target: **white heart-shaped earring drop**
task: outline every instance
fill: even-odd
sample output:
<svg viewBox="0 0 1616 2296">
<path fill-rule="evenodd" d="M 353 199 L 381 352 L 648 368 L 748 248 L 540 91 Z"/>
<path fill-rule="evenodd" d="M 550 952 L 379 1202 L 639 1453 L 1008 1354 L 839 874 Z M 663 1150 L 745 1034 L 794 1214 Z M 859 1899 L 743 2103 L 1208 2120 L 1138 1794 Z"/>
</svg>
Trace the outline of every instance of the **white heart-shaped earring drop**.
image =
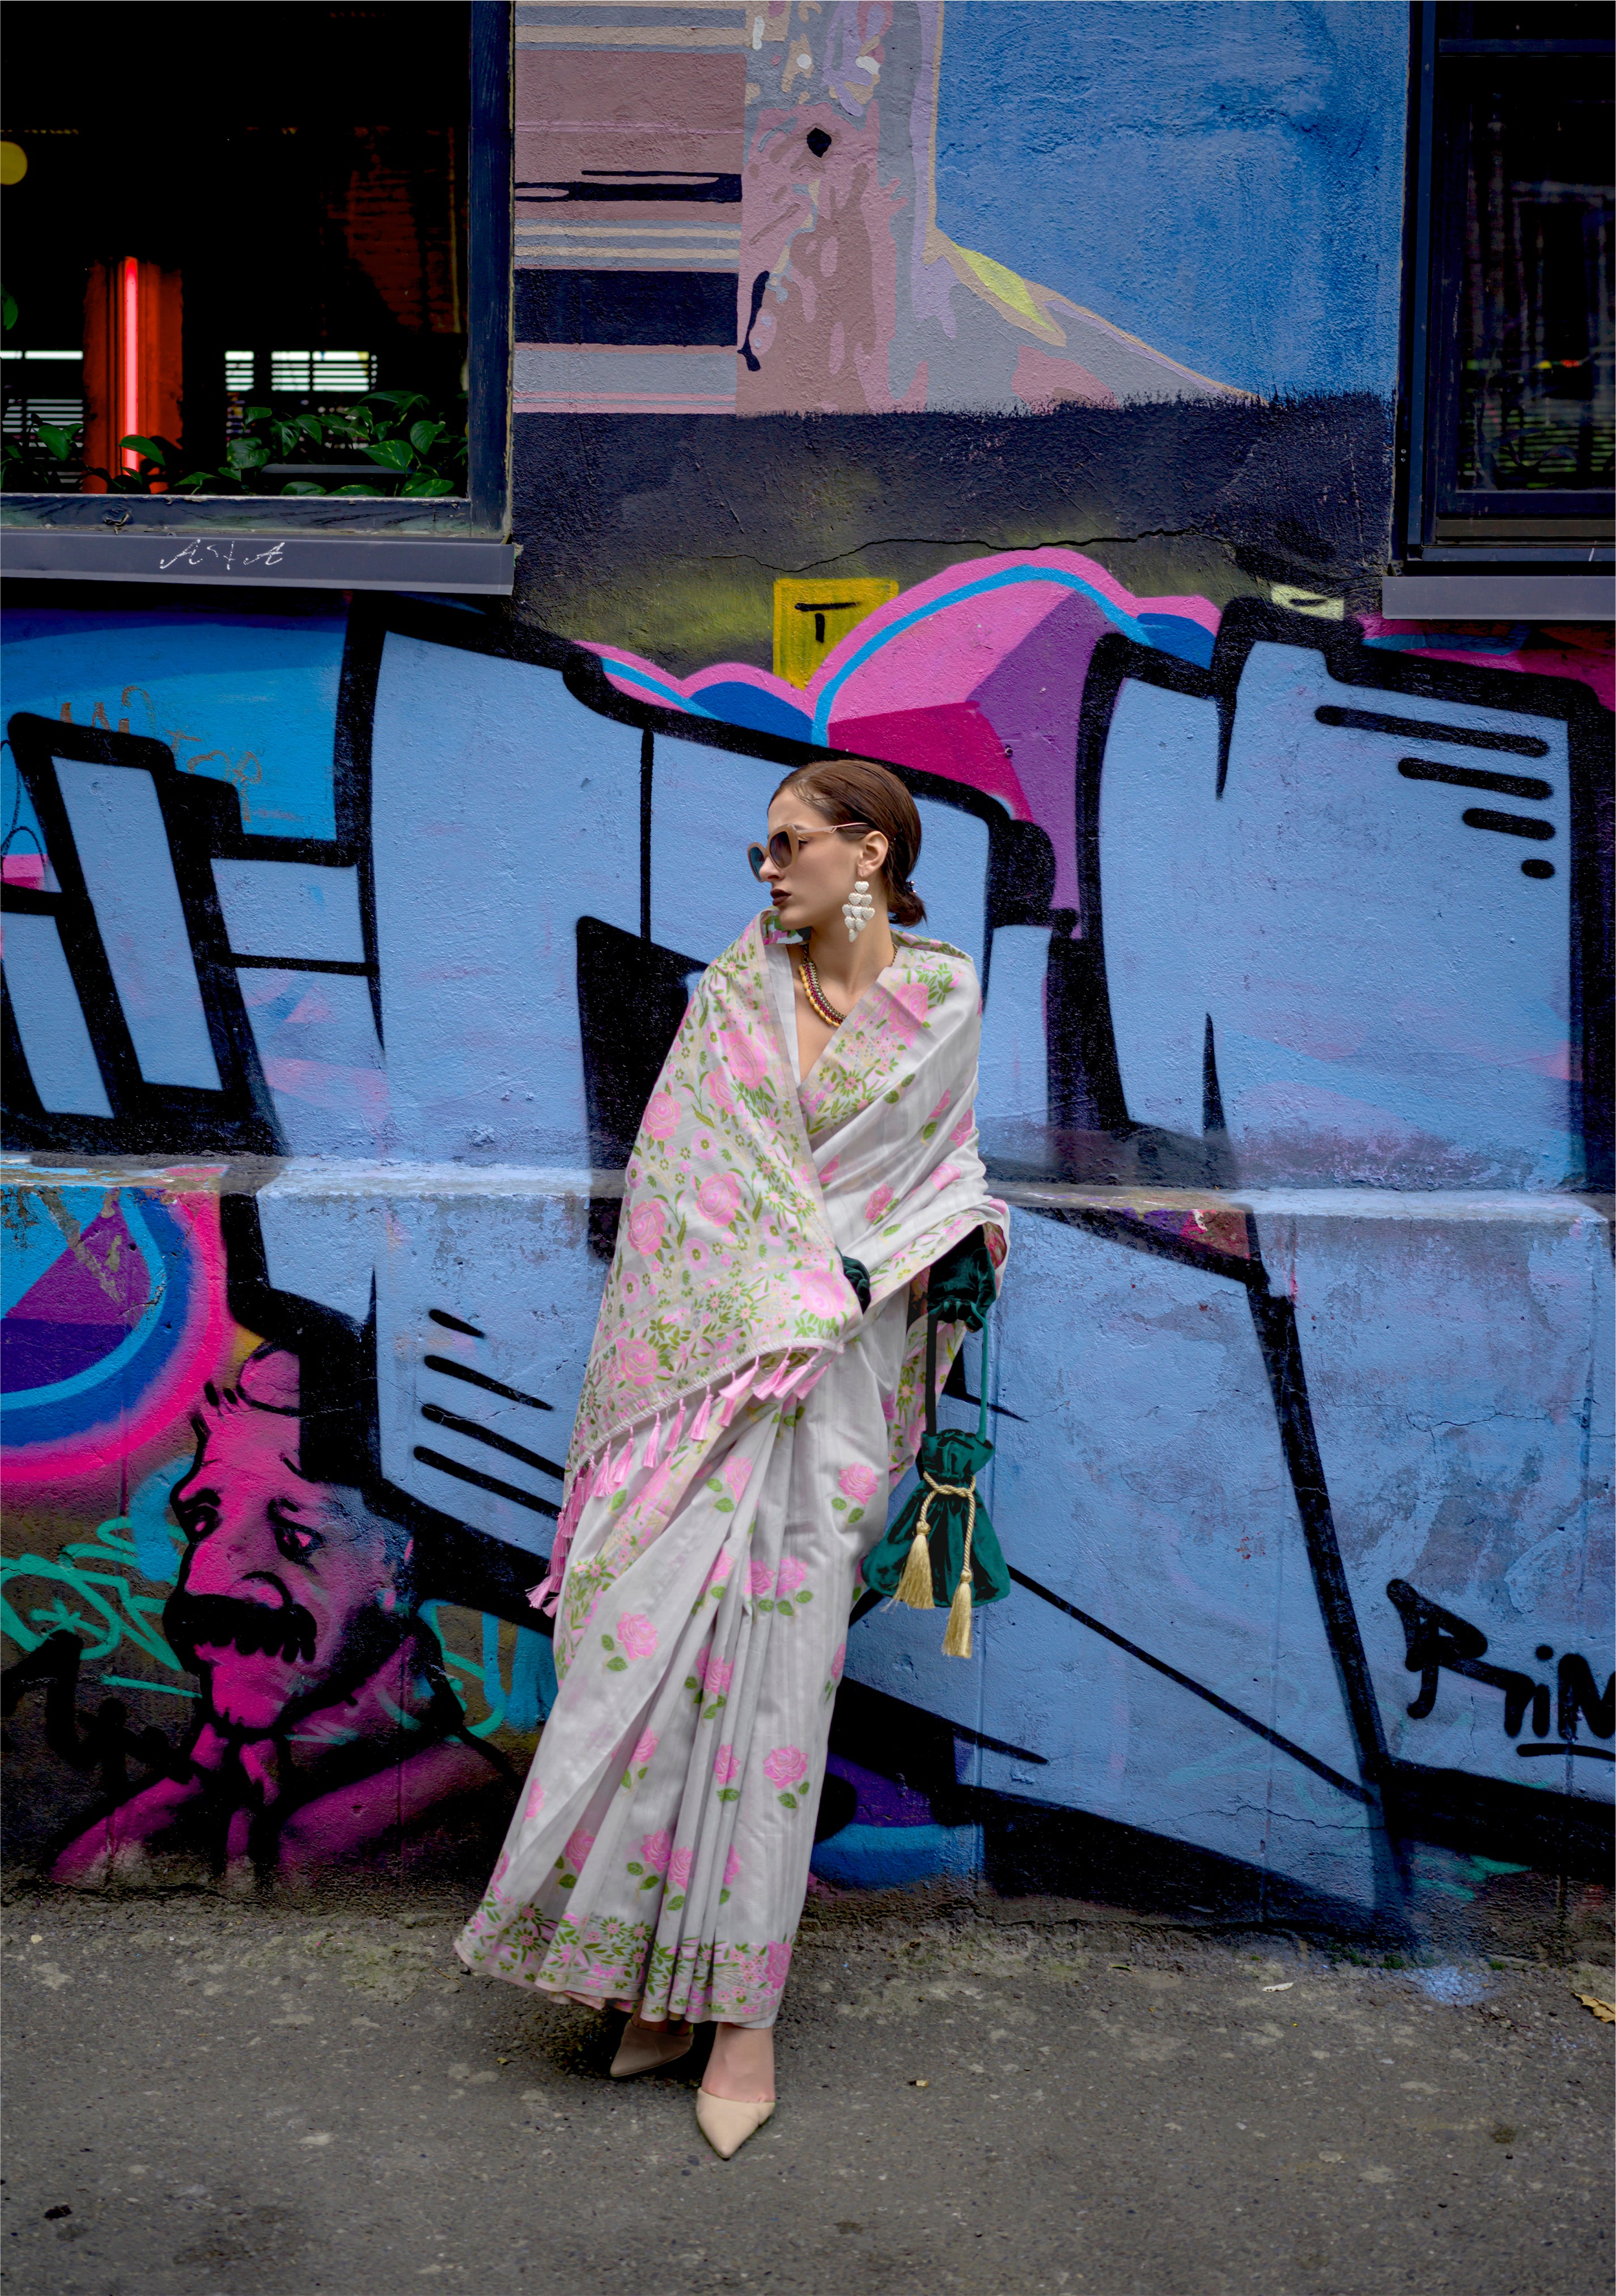
<svg viewBox="0 0 1616 2296">
<path fill-rule="evenodd" d="M 854 941 L 872 920 L 874 913 L 874 904 L 869 891 L 867 881 L 861 880 L 857 882 L 849 900 L 844 904 L 842 912 L 850 941 Z"/>
</svg>

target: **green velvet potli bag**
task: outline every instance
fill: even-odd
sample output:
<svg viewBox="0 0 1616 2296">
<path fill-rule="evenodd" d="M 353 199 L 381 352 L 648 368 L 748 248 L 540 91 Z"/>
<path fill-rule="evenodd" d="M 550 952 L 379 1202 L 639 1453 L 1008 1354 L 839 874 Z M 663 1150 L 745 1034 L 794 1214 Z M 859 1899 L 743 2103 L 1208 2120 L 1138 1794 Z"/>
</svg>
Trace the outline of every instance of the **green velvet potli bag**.
<svg viewBox="0 0 1616 2296">
<path fill-rule="evenodd" d="M 973 1297 L 955 1297 L 957 1285 L 929 1313 L 926 1356 L 926 1430 L 917 1455 L 918 1487 L 862 1566 L 865 1588 L 916 1609 L 949 1608 L 943 1654 L 971 1658 L 973 1606 L 1000 1600 L 1010 1592 L 1011 1581 L 999 1542 L 977 1488 L 977 1480 L 994 1453 L 987 1434 L 988 1380 L 988 1313 L 994 1297 L 990 1264 L 984 1292 L 974 1267 L 961 1271 Z M 978 1431 L 938 1430 L 936 1420 L 936 1344 L 938 1322 L 945 1316 L 983 1332 Z"/>
</svg>

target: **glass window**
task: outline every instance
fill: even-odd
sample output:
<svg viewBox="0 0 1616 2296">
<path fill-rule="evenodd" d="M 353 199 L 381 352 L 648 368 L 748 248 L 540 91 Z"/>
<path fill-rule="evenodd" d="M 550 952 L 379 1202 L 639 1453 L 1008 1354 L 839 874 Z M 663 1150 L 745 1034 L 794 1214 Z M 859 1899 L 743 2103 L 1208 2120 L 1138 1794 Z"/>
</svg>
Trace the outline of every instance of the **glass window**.
<svg viewBox="0 0 1616 2296">
<path fill-rule="evenodd" d="M 284 495 L 326 492 L 463 496 L 465 489 L 471 7 L 468 0 L 377 0 L 352 6 L 303 0 L 232 0 L 232 4 L 54 5 L 20 0 L 4 12 L 4 425 L 10 487 Z"/>
<path fill-rule="evenodd" d="M 1408 540 L 1417 545 L 1567 545 L 1610 537 L 1616 415 L 1616 340 L 1612 305 L 1613 103 L 1610 10 L 1590 4 L 1499 5 L 1438 5 L 1418 11 L 1423 43 L 1417 122 L 1413 473 Z"/>
</svg>

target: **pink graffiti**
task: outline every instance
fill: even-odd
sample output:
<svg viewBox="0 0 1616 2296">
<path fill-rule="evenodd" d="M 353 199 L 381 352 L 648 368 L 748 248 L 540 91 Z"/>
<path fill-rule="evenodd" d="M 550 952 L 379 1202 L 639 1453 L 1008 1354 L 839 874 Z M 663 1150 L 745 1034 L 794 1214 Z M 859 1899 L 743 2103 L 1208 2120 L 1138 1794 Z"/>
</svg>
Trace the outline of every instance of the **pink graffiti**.
<svg viewBox="0 0 1616 2296">
<path fill-rule="evenodd" d="M 165 1207 L 185 1230 L 193 1275 L 185 1321 L 166 1357 L 144 1386 L 133 1393 L 122 1380 L 109 1380 L 105 1419 L 73 1437 L 33 1444 L 8 1444 L 4 1459 L 7 1484 L 31 1488 L 89 1479 L 172 1432 L 182 1432 L 198 1392 L 209 1380 L 223 1377 L 236 1334 L 226 1304 L 225 1257 L 219 1231 L 217 1197 L 194 1186 L 217 1177 L 218 1168 L 176 1168 L 163 1177 L 173 1184 L 173 1193 L 164 1190 Z"/>
<path fill-rule="evenodd" d="M 1202 659 L 1220 622 L 1219 610 L 1201 596 L 1137 597 L 1095 561 L 1065 547 L 1046 547 L 962 562 L 878 607 L 838 644 L 803 689 L 754 666 L 726 661 L 680 679 L 617 647 L 595 644 L 609 678 L 626 694 L 705 716 L 751 722 L 957 780 L 1000 800 L 1015 817 L 1038 821 L 1050 834 L 1057 857 L 1055 906 L 1079 907 L 1070 768 L 1085 680 L 1095 645 L 1110 631 Z"/>
</svg>

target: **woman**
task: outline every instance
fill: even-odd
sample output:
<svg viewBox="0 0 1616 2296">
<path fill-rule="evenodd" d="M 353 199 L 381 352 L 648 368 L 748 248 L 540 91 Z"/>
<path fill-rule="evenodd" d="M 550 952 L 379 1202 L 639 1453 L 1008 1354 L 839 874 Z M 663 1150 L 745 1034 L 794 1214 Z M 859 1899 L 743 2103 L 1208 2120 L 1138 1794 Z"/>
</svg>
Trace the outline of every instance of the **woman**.
<svg viewBox="0 0 1616 2296">
<path fill-rule="evenodd" d="M 630 2011 L 614 2077 L 670 2062 L 690 2047 L 693 2022 L 717 2023 L 696 2119 L 726 2159 L 774 2112 L 773 2029 L 805 1891 L 828 1734 L 861 1560 L 884 1529 L 888 1490 L 911 1460 L 922 1426 L 925 1285 L 938 1261 L 1003 1263 L 1006 1213 L 986 1192 L 974 1126 L 980 994 L 970 960 L 945 944 L 892 931 L 925 916 L 911 882 L 922 828 L 909 793 L 880 765 L 842 758 L 800 769 L 776 791 L 752 866 L 773 897 L 767 909 L 703 975 L 645 1113 L 628 1167 L 622 1220 L 569 1456 L 567 1492 L 547 1577 L 534 1601 L 558 1608 L 554 1652 L 561 1687 L 486 1897 L 457 1943 L 467 1965 L 576 2001 Z M 964 1330 L 945 1322 L 937 1357 L 942 1378 Z"/>
</svg>

